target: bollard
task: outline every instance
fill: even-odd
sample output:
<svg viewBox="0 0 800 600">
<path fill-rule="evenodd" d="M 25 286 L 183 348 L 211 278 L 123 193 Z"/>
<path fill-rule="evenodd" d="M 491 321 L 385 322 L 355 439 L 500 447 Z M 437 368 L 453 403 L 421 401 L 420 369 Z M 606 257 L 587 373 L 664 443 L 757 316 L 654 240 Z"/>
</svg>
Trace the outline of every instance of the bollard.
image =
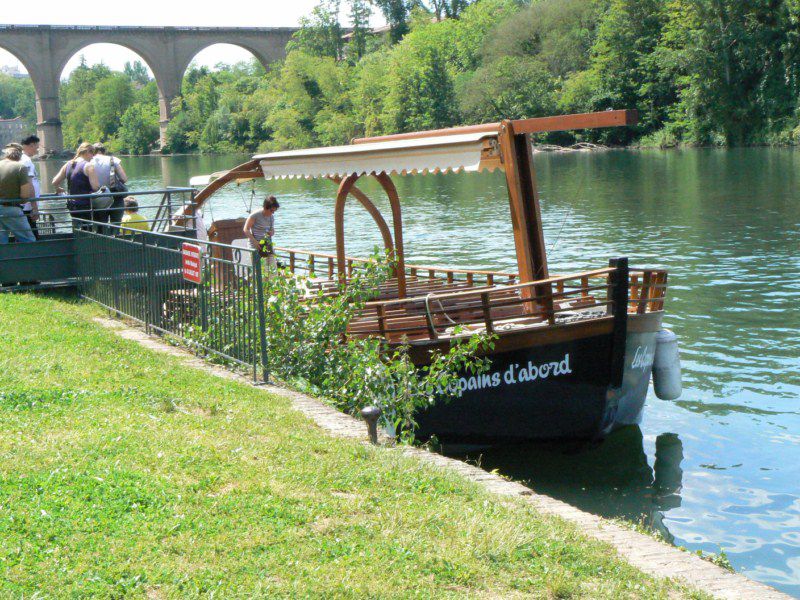
<svg viewBox="0 0 800 600">
<path fill-rule="evenodd" d="M 368 406 L 360 410 L 360 414 L 367 424 L 369 437 L 372 444 L 377 445 L 378 443 L 377 426 L 378 420 L 382 413 L 381 409 L 376 406 Z"/>
</svg>

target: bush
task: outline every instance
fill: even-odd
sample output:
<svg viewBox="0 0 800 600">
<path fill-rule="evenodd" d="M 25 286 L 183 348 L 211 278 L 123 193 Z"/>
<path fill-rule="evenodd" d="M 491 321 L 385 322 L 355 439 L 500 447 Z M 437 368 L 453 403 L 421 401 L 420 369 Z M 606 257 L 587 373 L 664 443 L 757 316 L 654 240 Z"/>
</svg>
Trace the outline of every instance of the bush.
<svg viewBox="0 0 800 600">
<path fill-rule="evenodd" d="M 365 406 L 374 405 L 382 409 L 384 427 L 408 440 L 413 439 L 416 411 L 439 401 L 447 401 L 460 373 L 480 374 L 489 368 L 489 359 L 476 357 L 493 347 L 493 339 L 486 335 L 474 335 L 456 340 L 447 353 L 433 353 L 429 365 L 418 367 L 411 361 L 407 344 L 392 348 L 381 338 L 354 338 L 346 336 L 348 326 L 364 307 L 365 303 L 376 296 L 380 285 L 390 274 L 392 265 L 377 254 L 348 280 L 348 285 L 335 291 L 320 289 L 310 279 L 280 268 L 264 276 L 266 351 L 270 373 L 300 389 L 317 395 L 340 410 L 353 414 Z M 241 308 L 253 306 L 245 297 L 248 287 L 230 295 L 230 314 L 201 328 L 199 322 L 188 332 L 189 337 L 209 347 L 216 347 L 213 341 L 223 339 L 221 328 L 227 323 L 244 321 L 248 316 L 240 314 Z"/>
</svg>

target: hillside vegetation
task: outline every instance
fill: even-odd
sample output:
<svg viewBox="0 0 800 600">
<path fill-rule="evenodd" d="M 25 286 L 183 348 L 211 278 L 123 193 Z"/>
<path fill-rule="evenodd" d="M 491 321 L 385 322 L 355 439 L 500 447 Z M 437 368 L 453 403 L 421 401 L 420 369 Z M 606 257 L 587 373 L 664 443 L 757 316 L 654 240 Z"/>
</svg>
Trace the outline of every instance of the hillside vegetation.
<svg viewBox="0 0 800 600">
<path fill-rule="evenodd" d="M 399 132 L 492 120 L 636 107 L 642 116 L 639 127 L 588 133 L 582 139 L 622 145 L 636 143 L 667 146 L 676 144 L 727 145 L 795 143 L 800 135 L 800 0 L 535 0 L 526 3 L 513 0 L 436 0 L 425 4 L 415 0 L 347 0 L 348 23 L 338 23 L 338 0 L 324 0 L 303 23 L 285 60 L 266 70 L 254 62 L 208 68 L 189 67 L 169 126 L 168 149 L 174 152 L 214 152 L 269 150 L 345 143 L 355 136 Z M 109 139 L 116 150 L 138 153 L 154 149 L 158 135 L 157 88 L 139 63 L 118 74 L 103 66 L 80 66 L 61 87 L 66 144 L 73 147 L 82 140 Z M 15 113 L 32 114 L 32 91 L 10 86 L 6 78 L 0 80 L 0 117 Z M 381 10 L 392 27 L 386 35 L 370 34 L 365 27 L 370 10 Z M 546 141 L 569 142 L 577 138 L 561 134 Z M 354 27 L 352 35 L 342 39 L 343 27 Z"/>
</svg>

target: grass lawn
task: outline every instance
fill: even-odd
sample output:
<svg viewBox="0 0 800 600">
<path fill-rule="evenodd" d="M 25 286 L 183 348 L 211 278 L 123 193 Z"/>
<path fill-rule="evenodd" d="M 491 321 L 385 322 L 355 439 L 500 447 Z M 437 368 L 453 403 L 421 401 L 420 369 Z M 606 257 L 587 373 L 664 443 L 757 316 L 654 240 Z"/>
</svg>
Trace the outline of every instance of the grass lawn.
<svg viewBox="0 0 800 600">
<path fill-rule="evenodd" d="M 616 558 L 612 548 L 583 538 L 575 526 L 540 515 L 521 501 L 499 501 L 458 476 L 443 473 L 390 449 L 379 449 L 330 437 L 290 407 L 288 401 L 242 384 L 223 380 L 183 366 L 180 359 L 153 352 L 120 338 L 91 321 L 99 309 L 65 298 L 0 294 L 2 345 L 0 352 L 0 597 L 136 596 L 141 597 L 416 597 L 692 597 L 688 590 L 646 576 Z"/>
</svg>

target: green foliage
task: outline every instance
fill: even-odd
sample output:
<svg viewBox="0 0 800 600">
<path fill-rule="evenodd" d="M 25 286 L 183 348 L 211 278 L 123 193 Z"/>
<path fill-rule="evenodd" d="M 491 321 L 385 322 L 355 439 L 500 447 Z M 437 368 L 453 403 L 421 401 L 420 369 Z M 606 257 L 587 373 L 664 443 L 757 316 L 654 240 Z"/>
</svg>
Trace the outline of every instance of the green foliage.
<svg viewBox="0 0 800 600">
<path fill-rule="evenodd" d="M 362 58 L 367 51 L 367 45 L 369 34 L 369 19 L 372 11 L 368 0 L 350 0 L 350 18 L 352 30 L 352 34 L 346 53 L 351 61 L 356 62 Z"/>
<path fill-rule="evenodd" d="M 159 135 L 159 117 L 156 107 L 151 104 L 146 105 L 137 103 L 130 106 L 122 116 L 114 151 L 135 154 L 145 154 L 153 150 L 153 140 L 157 140 Z"/>
<path fill-rule="evenodd" d="M 455 123 L 457 119 L 455 89 L 454 81 L 447 68 L 444 51 L 435 44 L 402 44 L 393 51 L 387 78 L 387 94 L 384 107 L 383 125 L 386 130 L 400 132 L 447 127 Z"/>
<path fill-rule="evenodd" d="M 365 303 L 376 296 L 379 286 L 390 274 L 390 264 L 376 253 L 370 261 L 363 264 L 343 288 L 333 294 L 312 284 L 311 280 L 279 268 L 264 277 L 266 349 L 269 371 L 277 377 L 322 397 L 341 410 L 353 413 L 370 404 L 382 408 L 384 425 L 405 438 L 412 438 L 415 427 L 415 413 L 437 400 L 446 400 L 455 388 L 458 373 L 466 371 L 479 375 L 488 367 L 488 360 L 475 356 L 493 346 L 493 338 L 483 335 L 464 336 L 455 342 L 448 353 L 434 353 L 428 365 L 418 367 L 411 362 L 408 346 L 390 348 L 384 340 L 375 338 L 354 338 L 346 336 L 349 323 L 364 309 Z M 206 319 L 205 328 L 198 323 L 186 333 L 204 346 L 230 352 L 225 346 L 226 323 L 246 321 L 247 317 L 242 311 L 253 311 L 247 287 L 227 296 L 230 300 L 226 306 L 215 310 L 215 319 Z M 244 327 L 237 339 L 241 346 L 243 336 L 250 336 L 249 328 Z"/>
<path fill-rule="evenodd" d="M 270 150 L 346 143 L 353 137 L 449 126 L 478 121 L 625 108 L 638 108 L 641 123 L 636 127 L 545 135 L 551 141 L 568 143 L 580 138 L 615 144 L 641 143 L 646 145 L 797 143 L 800 121 L 800 2 L 793 0 L 543 0 L 528 3 L 517 0 L 345 0 L 322 0 L 289 43 L 287 58 L 266 72 L 257 62 L 188 69 L 167 135 L 168 147 L 175 152 L 215 152 Z M 61 101 L 66 145 L 119 137 L 120 117 L 133 105 L 157 105 L 157 90 L 141 62 L 126 65 L 124 73 L 112 73 L 105 65 L 80 66 L 61 87 Z M 0 115 L 35 119 L 30 81 L 0 77 Z M 367 31 L 371 9 L 380 10 L 392 28 L 389 36 Z M 345 8 L 353 33 L 345 45 L 338 9 Z M 135 114 L 153 114 L 150 108 Z"/>
<path fill-rule="evenodd" d="M 31 80 L 27 78 L 17 78 L 0 73 L 0 118 L 8 119 L 22 116 L 31 131 L 36 125 L 35 91 Z"/>
<path fill-rule="evenodd" d="M 415 2 L 412 0 L 371 0 L 379 8 L 390 28 L 390 38 L 393 44 L 399 42 L 409 30 L 409 19 L 411 10 L 414 6 Z"/>
<path fill-rule="evenodd" d="M 344 45 L 342 36 L 343 31 L 338 19 L 340 0 L 323 0 L 313 9 L 310 17 L 300 18 L 300 28 L 294 35 L 287 47 L 289 51 L 298 50 L 314 56 L 327 57 L 338 59 L 342 57 Z M 362 2 L 354 2 L 353 7 L 354 22 L 358 24 L 359 30 L 357 46 L 362 52 L 365 48 L 365 37 L 363 28 L 369 16 Z"/>
<path fill-rule="evenodd" d="M 436 400 L 446 398 L 460 371 L 483 372 L 488 366 L 487 359 L 476 359 L 476 354 L 492 345 L 491 339 L 485 336 L 471 336 L 454 345 L 448 354 L 435 353 L 429 365 L 417 368 L 411 361 L 408 347 L 403 346 L 390 350 L 384 340 L 373 338 L 361 339 L 345 338 L 348 325 L 377 293 L 379 284 L 390 274 L 390 265 L 376 254 L 336 295 L 313 290 L 308 280 L 281 269 L 265 278 L 267 349 L 271 371 L 282 378 L 297 382 L 326 398 L 342 410 L 353 413 L 370 404 L 382 408 L 384 424 L 404 436 L 413 436 L 415 412 Z"/>
<path fill-rule="evenodd" d="M 536 58 L 506 56 L 478 69 L 465 85 L 461 95 L 461 109 L 469 122 L 487 122 L 498 121 L 505 118 L 518 118 L 544 116 L 556 113 L 556 81 L 543 61 Z"/>
<path fill-rule="evenodd" d="M 64 140 L 66 148 L 74 148 L 82 142 L 107 141 L 115 152 L 147 153 L 156 144 L 159 136 L 158 123 L 158 92 L 155 82 L 149 79 L 146 68 L 138 61 L 131 64 L 127 62 L 124 72 L 113 72 L 103 64 L 90 67 L 83 63 L 71 73 L 68 79 L 62 82 L 60 90 Z"/>
</svg>

